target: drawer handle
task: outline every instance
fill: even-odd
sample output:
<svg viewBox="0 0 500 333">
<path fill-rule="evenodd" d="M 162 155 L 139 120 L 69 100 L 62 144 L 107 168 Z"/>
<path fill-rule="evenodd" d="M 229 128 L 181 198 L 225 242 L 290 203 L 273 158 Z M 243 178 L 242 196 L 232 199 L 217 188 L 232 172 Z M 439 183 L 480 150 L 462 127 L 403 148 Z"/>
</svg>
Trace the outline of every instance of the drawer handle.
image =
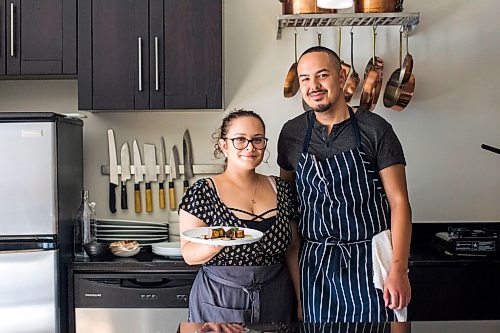
<svg viewBox="0 0 500 333">
<path fill-rule="evenodd" d="M 13 57 L 15 56 L 14 49 L 14 3 L 11 3 L 10 6 L 10 56 Z"/>
<path fill-rule="evenodd" d="M 159 89 L 159 79 L 158 56 L 158 44 L 159 40 L 158 37 L 156 37 L 154 38 L 155 42 L 155 90 L 158 91 Z"/>
<path fill-rule="evenodd" d="M 188 300 L 188 295 L 184 294 L 177 294 L 176 296 L 177 300 L 179 300 L 187 302 Z"/>
<path fill-rule="evenodd" d="M 138 37 L 138 90 L 140 91 L 144 90 L 142 88 L 142 38 L 140 37 Z"/>
</svg>

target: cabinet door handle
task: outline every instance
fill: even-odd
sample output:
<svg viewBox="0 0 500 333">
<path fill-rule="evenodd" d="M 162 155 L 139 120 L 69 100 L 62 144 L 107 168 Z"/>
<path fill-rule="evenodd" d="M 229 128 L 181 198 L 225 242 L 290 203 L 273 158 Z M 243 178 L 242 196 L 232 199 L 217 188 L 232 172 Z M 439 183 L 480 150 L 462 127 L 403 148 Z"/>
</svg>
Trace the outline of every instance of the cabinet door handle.
<svg viewBox="0 0 500 333">
<path fill-rule="evenodd" d="M 159 77 L 158 60 L 158 47 L 159 41 L 158 37 L 155 37 L 155 90 L 158 91 L 159 89 Z"/>
<path fill-rule="evenodd" d="M 138 37 L 138 87 L 139 85 L 138 90 L 141 91 L 142 91 L 142 38 L 140 37 Z"/>
<path fill-rule="evenodd" d="M 10 6 L 10 56 L 13 57 L 15 56 L 14 51 L 14 3 L 11 3 Z"/>
</svg>

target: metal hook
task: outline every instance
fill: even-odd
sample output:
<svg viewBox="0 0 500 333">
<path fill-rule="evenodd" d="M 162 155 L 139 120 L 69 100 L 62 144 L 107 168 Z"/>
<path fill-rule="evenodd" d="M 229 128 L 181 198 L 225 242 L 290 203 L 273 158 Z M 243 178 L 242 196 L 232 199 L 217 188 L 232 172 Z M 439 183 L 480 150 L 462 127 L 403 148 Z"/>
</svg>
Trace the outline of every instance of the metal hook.
<svg viewBox="0 0 500 333">
<path fill-rule="evenodd" d="M 304 31 L 307 32 L 309 30 L 305 27 L 303 27 Z"/>
<path fill-rule="evenodd" d="M 353 34 L 353 30 L 354 26 L 351 26 L 350 33 Z"/>
<path fill-rule="evenodd" d="M 296 27 L 294 26 L 293 28 L 295 32 L 296 35 L 298 33 Z"/>
</svg>

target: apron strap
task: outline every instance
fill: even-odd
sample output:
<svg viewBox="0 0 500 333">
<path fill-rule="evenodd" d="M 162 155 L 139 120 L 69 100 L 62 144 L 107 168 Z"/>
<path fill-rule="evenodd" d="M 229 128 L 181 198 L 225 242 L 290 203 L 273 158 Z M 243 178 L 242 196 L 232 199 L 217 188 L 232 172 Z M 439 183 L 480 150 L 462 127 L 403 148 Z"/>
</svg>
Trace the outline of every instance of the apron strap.
<svg viewBox="0 0 500 333">
<path fill-rule="evenodd" d="M 354 134 L 356 142 L 357 148 L 360 148 L 361 146 L 361 137 L 359 128 L 358 123 L 356 119 L 355 114 L 350 106 L 348 107 L 351 121 Z"/>
<path fill-rule="evenodd" d="M 308 116 L 307 114 L 308 122 L 308 126 L 306 134 L 303 145 L 303 153 L 307 153 L 310 140 L 311 140 L 313 126 L 314 120 L 314 111 L 309 111 Z"/>
<path fill-rule="evenodd" d="M 319 242 L 310 240 L 305 240 L 310 243 L 319 244 L 323 248 L 321 252 L 321 257 L 319 263 L 317 267 L 317 271 L 315 275 L 314 281 L 317 281 L 319 275 L 323 268 L 323 265 L 327 256 L 326 255 L 326 251 L 328 246 L 336 246 L 340 249 L 341 261 L 340 267 L 345 269 L 348 265 L 348 261 L 351 257 L 351 253 L 349 247 L 352 246 L 361 244 L 366 243 L 371 241 L 371 239 L 365 239 L 367 240 L 362 240 L 349 242 L 345 242 L 338 240 Z"/>
<path fill-rule="evenodd" d="M 241 289 L 248 295 L 250 300 L 251 306 L 251 323 L 260 322 L 260 293 L 263 286 L 270 282 L 282 271 L 283 265 L 281 264 L 281 268 L 276 271 L 272 276 L 269 276 L 266 280 L 259 283 L 253 283 L 249 285 L 244 285 L 240 283 L 226 279 L 216 275 L 210 271 L 209 267 L 203 266 L 201 268 L 204 274 L 211 280 L 226 286 Z M 247 266 L 250 268 L 251 266 Z"/>
</svg>

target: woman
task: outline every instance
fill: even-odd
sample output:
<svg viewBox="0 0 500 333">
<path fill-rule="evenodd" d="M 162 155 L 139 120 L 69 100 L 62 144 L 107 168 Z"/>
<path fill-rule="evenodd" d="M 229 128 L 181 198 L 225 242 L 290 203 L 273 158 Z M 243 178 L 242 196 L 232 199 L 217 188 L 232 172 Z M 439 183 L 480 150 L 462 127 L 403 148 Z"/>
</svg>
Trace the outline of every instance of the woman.
<svg viewBox="0 0 500 333">
<path fill-rule="evenodd" d="M 191 265 L 202 264 L 191 291 L 189 307 L 189 320 L 193 322 L 242 322 L 255 323 L 288 322 L 292 320 L 294 301 L 294 287 L 298 296 L 298 235 L 292 235 L 290 223 L 295 223 L 296 212 L 291 189 L 287 182 L 277 177 L 269 177 L 256 173 L 255 168 L 262 162 L 267 143 L 264 123 L 260 116 L 251 111 L 237 110 L 225 117 L 219 130 L 214 136 L 217 141 L 214 154 L 217 158 L 222 154 L 226 159 L 227 167 L 223 173 L 212 178 L 199 180 L 189 188 L 182 200 L 179 210 L 180 233 L 193 228 L 212 226 L 233 226 L 261 230 L 265 234 L 259 242 L 235 246 L 215 246 L 190 242 L 181 237 L 181 247 L 184 260 Z M 284 266 L 285 261 L 288 269 Z"/>
</svg>

